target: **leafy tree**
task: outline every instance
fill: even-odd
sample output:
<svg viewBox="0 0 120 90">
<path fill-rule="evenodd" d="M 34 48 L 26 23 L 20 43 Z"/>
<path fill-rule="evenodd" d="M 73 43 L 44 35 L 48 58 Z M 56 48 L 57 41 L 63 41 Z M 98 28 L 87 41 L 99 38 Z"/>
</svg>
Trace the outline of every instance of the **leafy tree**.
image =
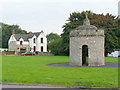
<svg viewBox="0 0 120 90">
<path fill-rule="evenodd" d="M 48 41 L 48 50 L 52 53 L 56 55 L 63 55 L 62 41 L 62 39 L 58 34 L 54 33 L 51 33 L 46 36 Z"/>
<path fill-rule="evenodd" d="M 51 33 L 46 36 L 47 38 L 48 43 L 49 43 L 57 39 L 60 39 L 60 36 L 58 34 L 54 33 Z"/>
<path fill-rule="evenodd" d="M 62 45 L 64 49 L 63 48 L 64 54 L 65 55 L 69 55 L 69 33 L 74 29 L 80 25 L 84 24 L 83 23 L 83 21 L 85 17 L 85 12 L 83 11 L 82 13 L 78 12 L 74 12 L 71 14 L 70 15 L 70 16 L 67 21 L 69 22 L 64 24 L 66 25 L 63 25 L 63 34 L 62 32 L 61 37 L 63 40 Z M 90 11 L 86 11 L 90 14 L 93 12 Z"/>
<path fill-rule="evenodd" d="M 62 39 L 60 38 L 61 39 L 57 39 L 53 41 L 52 40 L 49 44 L 48 42 L 48 47 L 51 52 L 52 53 L 56 55 L 63 55 L 63 50 L 62 43 Z"/>
<path fill-rule="evenodd" d="M 63 25 L 63 34 L 62 32 L 61 36 L 63 40 L 62 47 L 63 45 L 65 55 L 69 55 L 69 35 L 70 31 L 74 30 L 74 29 L 80 25 L 84 24 L 83 23 L 84 18 L 85 20 L 85 12 L 89 13 L 88 14 L 88 16 L 92 25 L 95 25 L 96 27 L 105 29 L 105 46 L 106 54 L 109 53 L 110 53 L 115 49 L 119 48 L 118 41 L 118 33 L 120 29 L 120 28 L 117 22 L 119 22 L 117 18 L 114 18 L 116 17 L 110 14 L 102 15 L 104 14 L 97 14 L 93 13 L 90 11 L 82 11 L 84 12 L 79 13 L 81 12 L 74 12 L 71 14 L 70 15 L 70 16 L 67 21 L 69 22 L 65 23 L 65 25 Z"/>
<path fill-rule="evenodd" d="M 17 35 L 19 32 L 19 34 L 23 34 L 28 33 L 26 31 L 21 29 L 18 25 L 7 25 L 9 24 L 0 23 L 2 26 L 2 48 L 8 48 L 8 41 L 11 35 L 13 30 L 14 30 Z"/>
</svg>

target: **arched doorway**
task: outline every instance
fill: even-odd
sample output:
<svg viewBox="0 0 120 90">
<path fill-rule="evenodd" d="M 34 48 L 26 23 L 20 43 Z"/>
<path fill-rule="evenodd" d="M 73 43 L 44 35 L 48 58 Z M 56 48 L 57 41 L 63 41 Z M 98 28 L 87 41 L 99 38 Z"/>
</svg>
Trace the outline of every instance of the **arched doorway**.
<svg viewBox="0 0 120 90">
<path fill-rule="evenodd" d="M 88 46 L 87 45 L 83 45 L 82 48 L 82 65 L 88 65 Z"/>
</svg>

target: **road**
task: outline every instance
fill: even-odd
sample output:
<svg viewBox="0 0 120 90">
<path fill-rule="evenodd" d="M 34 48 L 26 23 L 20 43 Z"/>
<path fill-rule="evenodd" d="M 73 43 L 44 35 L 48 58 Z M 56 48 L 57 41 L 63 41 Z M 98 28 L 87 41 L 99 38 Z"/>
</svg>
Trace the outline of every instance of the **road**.
<svg viewBox="0 0 120 90">
<path fill-rule="evenodd" d="M 0 87 L 2 85 L 2 88 L 66 88 L 66 86 L 54 85 L 40 84 L 28 84 L 14 83 L 4 83 L 2 84 L 0 84 Z"/>
<path fill-rule="evenodd" d="M 40 84 L 31 84 L 17 83 L 3 83 L 1 84 L 0 82 L 0 90 L 1 90 L 1 86 L 2 84 L 2 88 L 14 88 L 12 89 L 19 88 L 32 88 L 30 89 L 34 88 L 38 89 L 36 88 L 52 88 L 50 89 L 55 88 L 59 88 L 61 90 L 64 88 L 67 90 L 68 90 L 70 89 L 65 86 L 59 85 L 54 85 Z M 70 90 L 75 90 L 73 89 L 77 90 L 75 89 L 84 90 L 102 90 L 100 89 L 105 90 L 120 90 L 120 88 L 107 88 L 93 87 L 90 88 L 86 87 L 88 88 L 84 87 L 71 87 L 74 88 Z"/>
</svg>

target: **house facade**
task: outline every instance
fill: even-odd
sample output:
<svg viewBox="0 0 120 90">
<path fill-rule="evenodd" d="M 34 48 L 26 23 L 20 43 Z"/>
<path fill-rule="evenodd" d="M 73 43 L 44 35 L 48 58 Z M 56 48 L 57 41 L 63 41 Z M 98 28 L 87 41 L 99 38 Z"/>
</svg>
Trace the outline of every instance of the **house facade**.
<svg viewBox="0 0 120 90">
<path fill-rule="evenodd" d="M 29 34 L 15 34 L 15 32 L 13 31 L 11 36 L 8 42 L 8 46 L 9 46 L 8 50 L 11 51 L 15 51 L 16 53 L 21 51 L 32 52 L 47 52 L 47 39 L 43 31 L 39 32 L 34 32 L 36 33 L 29 32 Z"/>
</svg>

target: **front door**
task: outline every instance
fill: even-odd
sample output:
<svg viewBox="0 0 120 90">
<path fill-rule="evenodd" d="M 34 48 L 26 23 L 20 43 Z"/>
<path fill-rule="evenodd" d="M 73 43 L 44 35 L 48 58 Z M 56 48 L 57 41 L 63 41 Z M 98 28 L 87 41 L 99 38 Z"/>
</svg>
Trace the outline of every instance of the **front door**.
<svg viewBox="0 0 120 90">
<path fill-rule="evenodd" d="M 34 46 L 33 50 L 34 48 L 34 52 L 36 52 L 36 47 Z"/>
<path fill-rule="evenodd" d="M 82 48 L 82 65 L 88 65 L 88 46 L 87 45 L 83 45 Z"/>
<path fill-rule="evenodd" d="M 43 46 L 41 46 L 41 52 L 43 52 Z"/>
</svg>

